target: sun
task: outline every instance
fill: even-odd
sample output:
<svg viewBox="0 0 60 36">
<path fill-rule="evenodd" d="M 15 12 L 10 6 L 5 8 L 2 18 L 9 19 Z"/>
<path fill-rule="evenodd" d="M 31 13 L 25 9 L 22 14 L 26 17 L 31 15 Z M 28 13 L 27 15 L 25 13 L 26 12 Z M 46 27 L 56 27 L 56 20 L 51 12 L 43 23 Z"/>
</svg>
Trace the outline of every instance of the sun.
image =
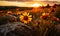
<svg viewBox="0 0 60 36">
<path fill-rule="evenodd" d="M 32 7 L 37 7 L 42 6 L 42 5 L 38 3 L 34 3 L 33 5 L 32 3 Z"/>
</svg>

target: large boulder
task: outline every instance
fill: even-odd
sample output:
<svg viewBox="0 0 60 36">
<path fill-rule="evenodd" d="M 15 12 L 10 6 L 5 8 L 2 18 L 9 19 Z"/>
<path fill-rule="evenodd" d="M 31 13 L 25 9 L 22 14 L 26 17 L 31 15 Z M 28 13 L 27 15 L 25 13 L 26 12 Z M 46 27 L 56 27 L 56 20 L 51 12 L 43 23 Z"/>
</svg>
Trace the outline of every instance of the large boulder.
<svg viewBox="0 0 60 36">
<path fill-rule="evenodd" d="M 17 22 L 13 23 L 8 23 L 5 25 L 1 25 L 0 28 L 0 35 L 3 36 L 32 36 L 32 30 L 33 32 L 32 28 L 20 22 Z"/>
</svg>

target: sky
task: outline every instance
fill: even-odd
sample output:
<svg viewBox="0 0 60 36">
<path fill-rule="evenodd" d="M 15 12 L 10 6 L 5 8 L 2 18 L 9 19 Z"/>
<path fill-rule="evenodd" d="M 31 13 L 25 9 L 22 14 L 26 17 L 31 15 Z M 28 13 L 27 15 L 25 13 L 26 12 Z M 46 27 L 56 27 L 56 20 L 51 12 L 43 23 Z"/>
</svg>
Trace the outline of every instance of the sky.
<svg viewBox="0 0 60 36">
<path fill-rule="evenodd" d="M 60 2 L 60 0 L 6 0 L 9 1 L 56 1 Z"/>
<path fill-rule="evenodd" d="M 42 5 L 46 6 L 46 4 L 50 4 L 52 6 L 56 3 L 56 4 L 60 4 L 60 0 L 12 0 L 8 1 L 9 0 L 5 1 L 7 0 L 3 1 L 5 0 L 2 1 L 0 0 L 0 4 L 1 2 L 0 6 L 14 6 L 25 7 L 30 7 L 34 6 L 32 7 L 39 5 L 41 6 Z M 39 2 L 23 2 L 25 1 L 41 1 Z M 20 2 L 15 2 L 17 1 L 22 1 Z M 44 1 L 48 1 L 49 2 L 44 2 Z M 55 2 L 50 2 L 53 1 Z M 57 2 L 55 1 L 59 1 Z M 12 1 L 13 1 L 13 2 L 12 3 Z M 43 1 L 43 2 L 42 3 L 42 1 Z"/>
</svg>

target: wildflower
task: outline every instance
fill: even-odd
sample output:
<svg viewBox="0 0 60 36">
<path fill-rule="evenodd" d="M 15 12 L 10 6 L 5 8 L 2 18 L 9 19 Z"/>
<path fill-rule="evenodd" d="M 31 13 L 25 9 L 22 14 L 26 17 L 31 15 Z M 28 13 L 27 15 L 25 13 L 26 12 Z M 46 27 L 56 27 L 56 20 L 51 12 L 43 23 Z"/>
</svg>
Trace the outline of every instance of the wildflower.
<svg viewBox="0 0 60 36">
<path fill-rule="evenodd" d="M 43 13 L 42 16 L 43 19 L 48 19 L 46 18 L 50 17 L 49 13 Z"/>
<path fill-rule="evenodd" d="M 24 13 L 23 12 L 21 16 L 20 14 L 20 20 L 25 23 L 27 24 L 28 23 L 33 19 L 31 17 L 33 16 L 28 14 L 30 13 L 24 12 Z"/>
</svg>

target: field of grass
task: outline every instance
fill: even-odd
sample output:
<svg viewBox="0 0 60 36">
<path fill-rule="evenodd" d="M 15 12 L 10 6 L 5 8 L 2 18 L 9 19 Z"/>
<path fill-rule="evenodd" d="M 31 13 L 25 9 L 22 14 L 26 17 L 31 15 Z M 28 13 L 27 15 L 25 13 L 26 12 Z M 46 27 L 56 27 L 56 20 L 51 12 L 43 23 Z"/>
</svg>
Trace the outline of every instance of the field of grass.
<svg viewBox="0 0 60 36">
<path fill-rule="evenodd" d="M 37 8 L 29 7 L 23 7 L 9 6 L 0 6 L 0 36 L 60 36 L 60 5 L 56 5 L 56 4 L 53 6 L 49 6 L 48 4 L 45 8 L 44 6 L 42 7 L 35 7 Z"/>
</svg>

